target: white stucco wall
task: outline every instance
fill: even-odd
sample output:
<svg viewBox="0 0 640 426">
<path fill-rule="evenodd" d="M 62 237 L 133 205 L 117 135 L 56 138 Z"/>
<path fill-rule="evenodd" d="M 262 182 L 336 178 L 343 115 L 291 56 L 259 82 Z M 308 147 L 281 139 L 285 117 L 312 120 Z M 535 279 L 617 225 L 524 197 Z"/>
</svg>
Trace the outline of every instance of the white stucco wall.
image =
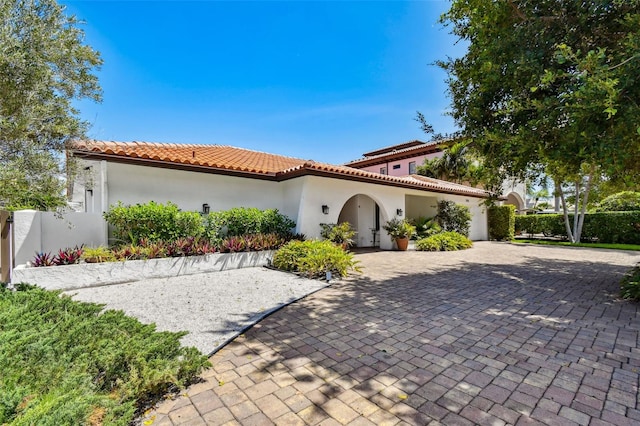
<svg viewBox="0 0 640 426">
<path fill-rule="evenodd" d="M 411 203 L 419 197 L 435 202 L 440 199 L 450 199 L 470 207 L 473 215 L 470 238 L 477 240 L 487 239 L 488 235 L 485 210 L 476 205 L 481 201 L 476 198 L 449 195 L 347 180 L 314 176 L 304 176 L 280 182 L 125 164 L 87 161 L 87 167 L 92 167 L 94 173 L 92 206 L 98 211 L 103 211 L 120 200 L 125 204 L 145 203 L 152 200 L 160 203 L 173 202 L 183 210 L 200 211 L 203 203 L 209 204 L 211 211 L 226 210 L 235 207 L 277 208 L 297 223 L 296 232 L 304 233 L 308 238 L 320 238 L 320 223 L 337 223 L 343 206 L 352 197 L 359 195 L 353 202 L 361 207 L 352 219 L 358 226 L 358 245 L 368 246 L 372 239 L 371 228 L 375 227 L 375 203 L 380 207 L 380 222 L 382 226 L 389 218 L 397 217 L 397 209 L 403 209 L 403 217 L 416 208 L 407 203 L 407 196 Z M 392 241 L 382 228 L 377 240 L 383 249 L 392 249 Z M 329 214 L 323 214 L 322 205 L 329 205 Z"/>
<path fill-rule="evenodd" d="M 54 254 L 60 249 L 82 245 L 95 247 L 106 244 L 106 232 L 105 223 L 100 214 L 79 213 L 75 212 L 63 214 L 61 217 L 51 212 L 42 212 L 30 210 L 14 211 L 15 264 L 20 265 L 32 260 L 37 252 L 50 252 Z"/>
<path fill-rule="evenodd" d="M 487 211 L 486 207 L 483 203 L 484 200 L 476 198 L 461 196 L 449 196 L 445 198 L 451 200 L 459 204 L 469 207 L 472 218 L 469 234 L 469 238 L 474 241 L 483 240 L 488 240 L 488 228 Z M 445 199 L 441 197 L 440 199 Z"/>
<path fill-rule="evenodd" d="M 434 217 L 437 213 L 437 207 L 438 199 L 433 196 L 424 196 L 408 195 L 405 197 L 406 213 L 407 218 L 427 217 L 430 218 Z"/>
<path fill-rule="evenodd" d="M 108 163 L 108 200 L 109 206 L 121 201 L 125 204 L 132 204 L 151 201 L 162 203 L 170 201 L 178 205 L 181 209 L 189 211 L 201 211 L 204 203 L 209 204 L 211 211 L 227 210 L 234 207 L 254 207 L 262 209 L 273 208 L 283 209 L 282 187 L 276 182 L 178 170 L 113 163 Z"/>
</svg>

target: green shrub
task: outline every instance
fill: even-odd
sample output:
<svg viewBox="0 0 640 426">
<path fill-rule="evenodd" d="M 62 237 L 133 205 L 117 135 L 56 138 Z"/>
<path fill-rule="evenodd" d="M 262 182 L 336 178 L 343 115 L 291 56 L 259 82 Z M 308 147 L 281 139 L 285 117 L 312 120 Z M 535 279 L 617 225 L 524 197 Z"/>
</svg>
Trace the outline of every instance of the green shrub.
<svg viewBox="0 0 640 426">
<path fill-rule="evenodd" d="M 640 244 L 640 210 L 630 212 L 613 212 L 587 213 L 584 220 L 582 238 L 583 242 L 596 241 L 601 243 Z M 542 233 L 546 236 L 554 236 L 566 239 L 567 237 L 563 214 L 545 214 L 539 215 L 516 216 L 516 231 L 530 235 Z M 571 226 L 573 223 L 573 215 L 569 214 L 569 219 Z"/>
<path fill-rule="evenodd" d="M 453 251 L 465 249 L 472 247 L 473 243 L 465 236 L 456 232 L 450 231 L 430 236 L 416 241 L 416 250 L 421 251 Z"/>
<path fill-rule="evenodd" d="M 566 231 L 564 223 L 563 215 L 555 214 L 534 214 L 532 215 L 517 215 L 515 218 L 515 229 L 516 233 L 523 233 L 531 235 L 536 234 L 543 234 L 546 236 L 566 236 Z"/>
<path fill-rule="evenodd" d="M 353 259 L 353 254 L 345 251 L 328 240 L 320 241 L 308 240 L 310 241 L 300 241 L 294 240 L 286 244 L 274 253 L 273 264 L 276 268 L 288 271 L 297 272 L 304 276 L 311 278 L 324 277 L 328 270 L 335 276 L 345 277 L 351 271 L 361 272 L 357 261 Z"/>
<path fill-rule="evenodd" d="M 640 211 L 640 192 L 624 191 L 608 196 L 600 202 L 595 210 L 598 212 L 627 211 Z"/>
<path fill-rule="evenodd" d="M 416 231 L 416 228 L 406 219 L 393 218 L 386 222 L 382 227 L 388 234 L 392 239 L 407 238 L 411 238 Z"/>
<path fill-rule="evenodd" d="M 256 208 L 239 207 L 230 209 L 225 211 L 213 212 L 208 215 L 206 219 L 206 234 L 211 238 L 221 238 L 233 236 L 239 236 L 251 234 L 270 234 L 274 233 L 283 236 L 290 234 L 295 227 L 296 223 L 283 214 L 279 213 L 277 209 L 260 210 Z"/>
<path fill-rule="evenodd" d="M 416 235 L 417 239 L 419 239 L 442 232 L 442 227 L 438 223 L 435 217 L 430 218 L 428 217 L 421 216 L 410 220 L 411 224 L 415 227 L 416 231 Z"/>
<path fill-rule="evenodd" d="M 438 213 L 436 217 L 439 224 L 442 228 L 443 231 L 452 231 L 468 237 L 471 220 L 471 214 L 468 207 L 463 205 L 457 204 L 452 201 L 443 200 L 438 202 Z"/>
<path fill-rule="evenodd" d="M 278 209 L 268 209 L 263 211 L 262 212 L 262 216 L 260 229 L 259 233 L 266 234 L 277 234 L 281 236 L 288 236 L 292 234 L 293 230 L 296 226 L 296 222 L 292 220 L 286 215 L 279 213 Z"/>
<path fill-rule="evenodd" d="M 343 222 L 339 224 L 320 224 L 321 228 L 321 237 L 334 243 L 343 246 L 350 247 L 354 242 L 353 237 L 358 233 L 354 230 L 349 222 Z"/>
<path fill-rule="evenodd" d="M 156 332 L 155 325 L 145 325 L 119 311 L 103 311 L 103 305 L 77 302 L 62 294 L 22 285 L 25 291 L 0 290 L 0 424 L 27 425 L 95 424 L 128 425 L 133 421 L 136 411 L 157 400 L 170 390 L 186 385 L 210 363 L 195 348 L 182 348 L 179 340 L 185 333 Z"/>
<path fill-rule="evenodd" d="M 86 263 L 91 263 L 110 262 L 116 260 L 115 256 L 112 250 L 108 248 L 103 246 L 99 246 L 94 248 L 90 247 L 84 249 L 82 256 Z"/>
<path fill-rule="evenodd" d="M 511 240 L 514 238 L 515 226 L 515 206 L 511 205 L 504 205 L 502 206 L 492 206 L 488 208 L 488 221 L 489 235 L 490 239 L 500 241 L 507 240 Z"/>
<path fill-rule="evenodd" d="M 111 206 L 109 211 L 104 213 L 104 218 L 113 228 L 113 237 L 122 242 L 137 243 L 140 239 L 172 241 L 183 237 L 197 237 L 203 234 L 204 228 L 202 217 L 196 212 L 181 212 L 176 205 L 170 202 L 164 205 L 152 201 L 146 204 L 124 205 L 120 202 L 115 206 Z"/>
<path fill-rule="evenodd" d="M 637 266 L 629 272 L 623 279 L 621 283 L 621 295 L 624 299 L 628 299 L 636 301 L 640 301 L 640 266 Z"/>
</svg>

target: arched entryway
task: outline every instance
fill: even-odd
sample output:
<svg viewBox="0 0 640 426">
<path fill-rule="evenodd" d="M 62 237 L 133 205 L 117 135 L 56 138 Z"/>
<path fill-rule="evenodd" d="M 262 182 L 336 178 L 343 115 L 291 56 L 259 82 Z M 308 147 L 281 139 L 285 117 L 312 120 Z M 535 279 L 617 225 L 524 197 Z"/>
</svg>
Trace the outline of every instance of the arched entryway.
<svg viewBox="0 0 640 426">
<path fill-rule="evenodd" d="M 507 200 L 503 203 L 506 205 L 514 205 L 516 209 L 516 213 L 519 214 L 524 213 L 526 206 L 525 208 L 525 203 L 521 196 L 517 193 L 516 192 L 512 192 L 507 195 Z"/>
<path fill-rule="evenodd" d="M 357 232 L 355 239 L 355 246 L 360 247 L 380 247 L 380 233 L 381 225 L 384 224 L 384 215 L 376 202 L 370 196 L 362 194 L 357 194 L 348 199 L 343 206 L 338 217 L 338 223 L 349 222 Z"/>
</svg>

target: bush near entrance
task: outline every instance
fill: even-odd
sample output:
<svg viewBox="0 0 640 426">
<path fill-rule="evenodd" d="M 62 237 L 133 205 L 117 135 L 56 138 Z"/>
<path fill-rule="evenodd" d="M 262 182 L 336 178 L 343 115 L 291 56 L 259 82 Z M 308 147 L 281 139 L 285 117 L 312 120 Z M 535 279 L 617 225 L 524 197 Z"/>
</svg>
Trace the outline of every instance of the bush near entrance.
<svg viewBox="0 0 640 426">
<path fill-rule="evenodd" d="M 488 208 L 488 216 L 489 238 L 493 240 L 502 241 L 506 240 L 508 241 L 514 239 L 515 223 L 515 206 L 511 205 L 504 205 L 502 206 L 492 206 Z"/>
<path fill-rule="evenodd" d="M 300 273 L 302 275 L 309 278 L 320 278 L 325 277 L 326 272 L 331 272 L 334 276 L 345 277 L 351 271 L 361 272 L 358 266 L 358 261 L 354 260 L 352 253 L 344 250 L 339 246 L 329 240 L 317 241 L 318 240 L 298 241 L 293 240 L 288 243 L 276 251 L 273 258 L 273 266 L 282 270 Z"/>
<path fill-rule="evenodd" d="M 472 241 L 465 236 L 456 232 L 450 231 L 437 234 L 421 239 L 416 242 L 416 250 L 421 251 L 454 251 L 471 248 L 473 244 Z"/>
<path fill-rule="evenodd" d="M 472 217 L 468 207 L 463 205 L 457 204 L 452 201 L 443 200 L 438 202 L 438 211 L 436 218 L 443 231 L 453 231 L 465 236 L 469 236 L 469 230 Z"/>
</svg>

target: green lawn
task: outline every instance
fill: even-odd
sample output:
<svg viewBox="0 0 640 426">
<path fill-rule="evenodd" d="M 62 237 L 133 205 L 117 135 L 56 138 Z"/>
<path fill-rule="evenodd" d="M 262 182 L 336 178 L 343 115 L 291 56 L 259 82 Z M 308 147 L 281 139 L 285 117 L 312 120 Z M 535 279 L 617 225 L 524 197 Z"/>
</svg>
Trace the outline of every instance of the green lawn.
<svg viewBox="0 0 640 426">
<path fill-rule="evenodd" d="M 516 240 L 511 241 L 515 243 L 532 244 L 546 245 L 565 246 L 578 247 L 597 248 L 606 249 L 625 250 L 640 251 L 640 245 L 624 244 L 614 244 L 592 243 L 578 243 L 574 244 L 569 242 L 563 241 L 540 240 L 532 239 L 516 239 Z"/>
<path fill-rule="evenodd" d="M 104 311 L 101 305 L 77 302 L 59 293 L 32 288 L 21 291 L 10 291 L 0 287 L 0 424 L 23 425 L 128 425 L 143 408 L 168 392 L 188 384 L 209 364 L 206 357 L 194 348 L 180 347 L 179 339 L 184 333 L 157 332 L 154 325 L 145 325 L 119 311 Z"/>
</svg>

